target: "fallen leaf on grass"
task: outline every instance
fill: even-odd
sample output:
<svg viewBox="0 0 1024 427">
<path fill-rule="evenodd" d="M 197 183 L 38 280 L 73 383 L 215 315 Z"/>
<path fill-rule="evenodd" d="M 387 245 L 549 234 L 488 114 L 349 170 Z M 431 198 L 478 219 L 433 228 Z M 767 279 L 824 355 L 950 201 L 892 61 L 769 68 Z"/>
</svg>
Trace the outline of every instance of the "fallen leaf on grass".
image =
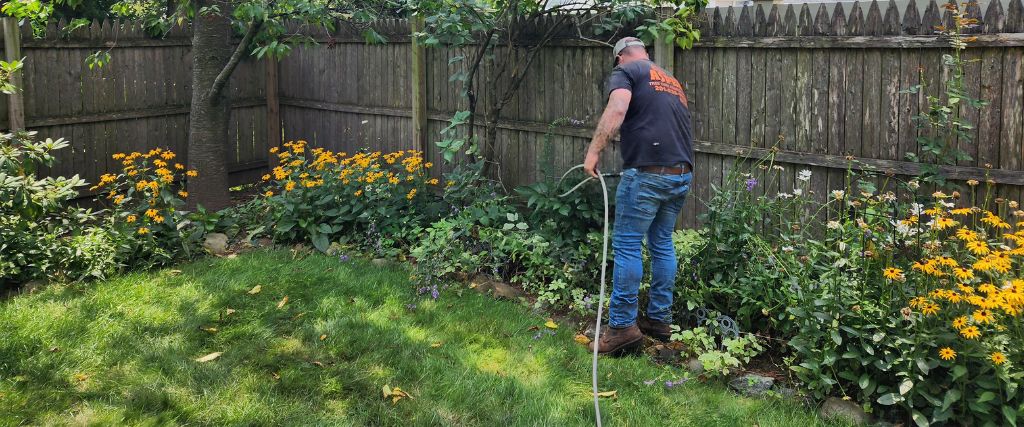
<svg viewBox="0 0 1024 427">
<path fill-rule="evenodd" d="M 301 312 L 291 318 L 292 321 L 296 320 L 302 317 L 307 313 L 305 312 Z"/>
<path fill-rule="evenodd" d="M 253 295 L 260 293 L 262 289 L 261 285 L 255 285 L 249 292 L 248 290 L 248 294 Z"/>
<path fill-rule="evenodd" d="M 328 337 L 326 336 L 328 335 L 324 334 L 319 337 L 319 340 L 323 341 Z"/>
<path fill-rule="evenodd" d="M 600 398 L 615 398 L 617 397 L 617 393 L 616 389 L 611 391 L 599 392 L 595 395 Z"/>
<path fill-rule="evenodd" d="M 214 327 L 201 327 L 200 329 L 204 331 L 209 333 L 214 334 L 218 332 L 218 329 Z"/>
<path fill-rule="evenodd" d="M 223 353 L 224 352 L 214 352 L 196 359 L 195 360 L 195 361 L 203 363 L 212 361 L 220 357 Z"/>
<path fill-rule="evenodd" d="M 399 400 L 403 398 L 407 398 L 412 399 L 413 397 L 409 394 L 401 389 L 400 387 L 396 387 L 392 389 L 389 385 L 385 384 L 382 388 L 383 396 L 384 399 L 392 398 L 392 404 L 396 404 Z"/>
<path fill-rule="evenodd" d="M 180 275 L 182 272 L 182 270 L 175 269 L 173 270 L 168 271 L 168 275 L 175 276 Z"/>
<path fill-rule="evenodd" d="M 53 347 L 49 349 L 49 352 L 54 353 L 60 351 L 59 347 Z"/>
<path fill-rule="evenodd" d="M 288 296 L 286 296 L 277 304 L 277 308 L 279 309 L 283 308 L 288 301 Z"/>
<path fill-rule="evenodd" d="M 558 327 L 558 325 L 553 321 L 550 317 L 544 325 L 545 326 L 548 328 L 553 329 L 557 329 Z"/>
<path fill-rule="evenodd" d="M 280 380 L 280 376 L 277 372 L 273 372 L 275 373 L 272 373 L 272 377 L 276 380 Z"/>
<path fill-rule="evenodd" d="M 230 316 L 236 312 L 236 310 L 229 308 L 227 309 L 226 310 L 226 315 Z"/>
<path fill-rule="evenodd" d="M 585 345 L 590 343 L 591 339 L 585 335 L 579 334 L 574 337 L 575 341 L 580 344 Z"/>
<path fill-rule="evenodd" d="M 435 342 L 429 345 L 431 346 L 429 347 L 434 348 L 438 348 L 443 344 L 440 342 Z"/>
<path fill-rule="evenodd" d="M 314 365 L 322 368 L 326 366 L 322 363 L 323 362 L 313 360 L 315 361 L 310 362 Z"/>
<path fill-rule="evenodd" d="M 529 331 L 534 331 L 539 330 L 539 327 L 537 326 L 532 326 L 527 329 Z"/>
<path fill-rule="evenodd" d="M 91 376 L 87 374 L 78 373 L 73 376 L 73 377 L 76 381 L 80 382 L 84 382 L 86 380 Z"/>
</svg>

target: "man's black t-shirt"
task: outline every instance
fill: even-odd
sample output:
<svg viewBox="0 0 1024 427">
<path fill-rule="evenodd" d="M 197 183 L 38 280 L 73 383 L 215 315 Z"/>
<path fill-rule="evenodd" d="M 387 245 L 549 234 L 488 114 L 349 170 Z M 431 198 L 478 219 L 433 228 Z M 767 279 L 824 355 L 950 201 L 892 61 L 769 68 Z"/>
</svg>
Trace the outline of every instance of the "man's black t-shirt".
<svg viewBox="0 0 1024 427">
<path fill-rule="evenodd" d="M 670 76 L 661 68 L 649 60 L 638 60 L 615 67 L 609 78 L 606 93 L 606 97 L 619 88 L 630 90 L 632 94 L 629 106 L 620 130 L 622 155 L 625 169 L 646 166 L 672 166 L 686 162 L 693 166 L 692 129 L 686 96 L 679 82 Z"/>
</svg>

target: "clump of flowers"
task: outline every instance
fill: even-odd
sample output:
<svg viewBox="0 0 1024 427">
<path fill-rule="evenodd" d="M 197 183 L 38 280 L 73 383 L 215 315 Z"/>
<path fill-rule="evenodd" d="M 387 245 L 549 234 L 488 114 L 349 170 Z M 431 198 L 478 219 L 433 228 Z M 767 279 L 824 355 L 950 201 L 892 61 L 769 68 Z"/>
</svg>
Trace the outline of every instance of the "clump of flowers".
<svg viewBox="0 0 1024 427">
<path fill-rule="evenodd" d="M 438 180 L 428 174 L 433 164 L 424 160 L 422 151 L 404 150 L 390 153 L 374 152 L 359 152 L 352 154 L 332 151 L 317 147 L 309 148 L 307 141 L 288 141 L 280 148 L 272 148 L 269 152 L 277 157 L 278 164 L 262 178 L 266 186 L 263 193 L 274 212 L 273 235 L 283 240 L 308 240 L 322 250 L 330 246 L 330 241 L 344 230 L 359 231 L 374 227 L 377 236 L 385 236 L 389 239 L 402 239 L 409 235 L 413 225 L 427 211 L 426 206 L 431 200 L 429 188 L 438 184 Z M 367 247 L 380 247 L 382 242 L 354 242 Z M 397 246 L 390 242 L 384 242 L 383 246 Z"/>
<path fill-rule="evenodd" d="M 182 229 L 181 224 L 187 215 L 182 209 L 189 194 L 184 189 L 188 178 L 198 176 L 198 171 L 188 169 L 177 161 L 177 156 L 173 151 L 155 147 L 147 152 L 115 153 L 112 158 L 121 162 L 121 170 L 116 173 L 108 173 L 101 176 L 99 181 L 91 190 L 101 190 L 110 203 L 114 228 L 124 236 L 129 236 L 128 252 L 136 259 L 154 258 L 172 259 L 178 251 L 173 248 L 185 244 L 181 237 Z M 148 263 L 161 263 L 153 260 Z"/>
</svg>

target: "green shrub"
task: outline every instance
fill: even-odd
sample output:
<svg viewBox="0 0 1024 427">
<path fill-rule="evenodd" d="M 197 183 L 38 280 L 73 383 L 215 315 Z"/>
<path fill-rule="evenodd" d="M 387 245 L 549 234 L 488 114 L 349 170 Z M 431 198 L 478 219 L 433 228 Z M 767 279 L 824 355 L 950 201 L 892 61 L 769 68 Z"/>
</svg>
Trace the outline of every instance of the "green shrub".
<svg viewBox="0 0 1024 427">
<path fill-rule="evenodd" d="M 55 159 L 51 152 L 68 147 L 68 143 L 62 139 L 55 140 L 35 141 L 36 132 L 18 132 L 0 135 L 0 255 L 0 284 L 21 282 L 48 277 L 55 278 L 89 276 L 89 271 L 69 270 L 76 264 L 69 259 L 76 251 L 72 240 L 81 233 L 81 224 L 92 220 L 93 216 L 90 211 L 64 206 L 66 202 L 78 195 L 77 188 L 86 184 L 78 177 L 36 177 L 39 168 L 52 166 Z"/>
</svg>

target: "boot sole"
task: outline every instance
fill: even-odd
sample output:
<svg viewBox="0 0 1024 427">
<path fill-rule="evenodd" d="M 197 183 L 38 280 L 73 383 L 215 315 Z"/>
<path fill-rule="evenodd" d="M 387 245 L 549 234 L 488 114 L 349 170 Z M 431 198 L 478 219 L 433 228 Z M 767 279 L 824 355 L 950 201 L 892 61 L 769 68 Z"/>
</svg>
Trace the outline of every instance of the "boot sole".
<svg viewBox="0 0 1024 427">
<path fill-rule="evenodd" d="M 635 353 L 642 347 L 643 337 L 641 337 L 631 342 L 622 345 L 616 348 L 604 353 L 599 353 L 599 355 L 606 355 L 614 357 L 619 357 Z"/>
</svg>

